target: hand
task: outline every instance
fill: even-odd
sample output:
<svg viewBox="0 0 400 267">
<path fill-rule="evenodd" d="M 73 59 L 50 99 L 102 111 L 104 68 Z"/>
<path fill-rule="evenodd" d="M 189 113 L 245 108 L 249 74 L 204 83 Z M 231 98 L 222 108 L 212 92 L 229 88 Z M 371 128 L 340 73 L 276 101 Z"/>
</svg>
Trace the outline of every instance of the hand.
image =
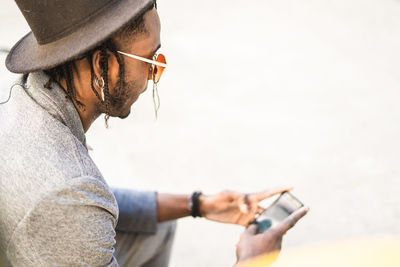
<svg viewBox="0 0 400 267">
<path fill-rule="evenodd" d="M 278 225 L 274 227 L 269 229 L 263 233 L 257 234 L 258 230 L 257 226 L 253 224 L 248 227 L 242 235 L 238 244 L 236 252 L 238 264 L 239 263 L 261 255 L 270 253 L 273 258 L 271 263 L 276 260 L 278 255 L 281 248 L 282 238 L 290 228 L 291 228 L 308 212 L 308 208 L 303 207 L 293 213 L 289 216 L 282 222 Z"/>
<path fill-rule="evenodd" d="M 292 190 L 294 187 L 280 187 L 271 190 L 267 190 L 260 193 L 249 194 L 245 194 L 228 191 L 225 191 L 213 196 L 208 196 L 202 195 L 199 200 L 199 206 L 201 215 L 207 219 L 219 222 L 237 224 L 247 226 L 255 219 L 256 214 L 262 213 L 265 210 L 259 206 L 259 202 L 269 197 L 283 192 Z"/>
</svg>

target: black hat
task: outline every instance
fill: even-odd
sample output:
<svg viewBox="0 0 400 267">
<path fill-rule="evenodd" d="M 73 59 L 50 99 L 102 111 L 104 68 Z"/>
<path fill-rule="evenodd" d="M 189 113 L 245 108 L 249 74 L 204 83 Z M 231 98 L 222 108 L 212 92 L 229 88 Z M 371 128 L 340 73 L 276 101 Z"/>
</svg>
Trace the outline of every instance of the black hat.
<svg viewBox="0 0 400 267">
<path fill-rule="evenodd" d="M 154 4 L 155 0 L 15 0 L 18 6 L 29 25 L 32 31 L 20 40 L 11 50 L 6 59 L 6 66 L 11 72 L 18 73 L 27 73 L 39 70 L 49 69 L 77 57 L 95 47 L 108 38 L 124 26 L 130 21 L 141 14 L 147 8 Z"/>
</svg>

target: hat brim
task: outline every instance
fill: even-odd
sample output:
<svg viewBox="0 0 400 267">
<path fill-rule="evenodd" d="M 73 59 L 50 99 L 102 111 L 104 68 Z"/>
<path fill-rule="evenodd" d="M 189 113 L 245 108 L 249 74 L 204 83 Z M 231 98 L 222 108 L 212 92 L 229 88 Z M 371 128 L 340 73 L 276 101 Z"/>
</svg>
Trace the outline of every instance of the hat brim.
<svg viewBox="0 0 400 267">
<path fill-rule="evenodd" d="M 96 47 L 111 36 L 146 9 L 154 3 L 154 0 L 125 0 L 118 1 L 108 9 L 89 21 L 83 26 L 76 31 L 69 35 L 56 41 L 42 45 L 38 44 L 32 32 L 23 37 L 11 50 L 6 59 L 6 66 L 9 71 L 16 73 L 28 73 L 40 70 L 50 69 L 75 58 L 84 53 Z"/>
</svg>

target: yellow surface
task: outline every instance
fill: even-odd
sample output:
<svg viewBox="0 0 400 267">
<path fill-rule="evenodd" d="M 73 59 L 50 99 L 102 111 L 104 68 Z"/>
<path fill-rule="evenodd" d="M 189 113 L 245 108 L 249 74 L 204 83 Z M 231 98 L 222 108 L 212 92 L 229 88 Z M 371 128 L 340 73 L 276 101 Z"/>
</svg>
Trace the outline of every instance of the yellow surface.
<svg viewBox="0 0 400 267">
<path fill-rule="evenodd" d="M 400 239 L 391 240 L 365 239 L 366 240 L 339 242 L 339 243 L 319 245 L 292 250 L 281 254 L 276 262 L 271 264 L 276 255 L 259 257 L 246 264 L 238 265 L 241 267 L 259 267 L 263 266 L 280 267 L 353 267 L 357 266 L 368 267 L 400 267 Z"/>
</svg>

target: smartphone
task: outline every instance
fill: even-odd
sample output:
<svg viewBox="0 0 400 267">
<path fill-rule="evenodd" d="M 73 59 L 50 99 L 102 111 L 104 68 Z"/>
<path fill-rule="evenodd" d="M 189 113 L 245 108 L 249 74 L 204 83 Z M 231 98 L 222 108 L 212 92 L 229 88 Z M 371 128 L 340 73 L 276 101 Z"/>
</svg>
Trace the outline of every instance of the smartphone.
<svg viewBox="0 0 400 267">
<path fill-rule="evenodd" d="M 295 211 L 299 209 L 304 206 L 298 199 L 288 192 L 285 192 L 280 195 L 278 199 L 273 202 L 264 212 L 257 217 L 253 223 L 257 225 L 259 229 L 259 233 L 262 233 L 278 224 Z"/>
</svg>

